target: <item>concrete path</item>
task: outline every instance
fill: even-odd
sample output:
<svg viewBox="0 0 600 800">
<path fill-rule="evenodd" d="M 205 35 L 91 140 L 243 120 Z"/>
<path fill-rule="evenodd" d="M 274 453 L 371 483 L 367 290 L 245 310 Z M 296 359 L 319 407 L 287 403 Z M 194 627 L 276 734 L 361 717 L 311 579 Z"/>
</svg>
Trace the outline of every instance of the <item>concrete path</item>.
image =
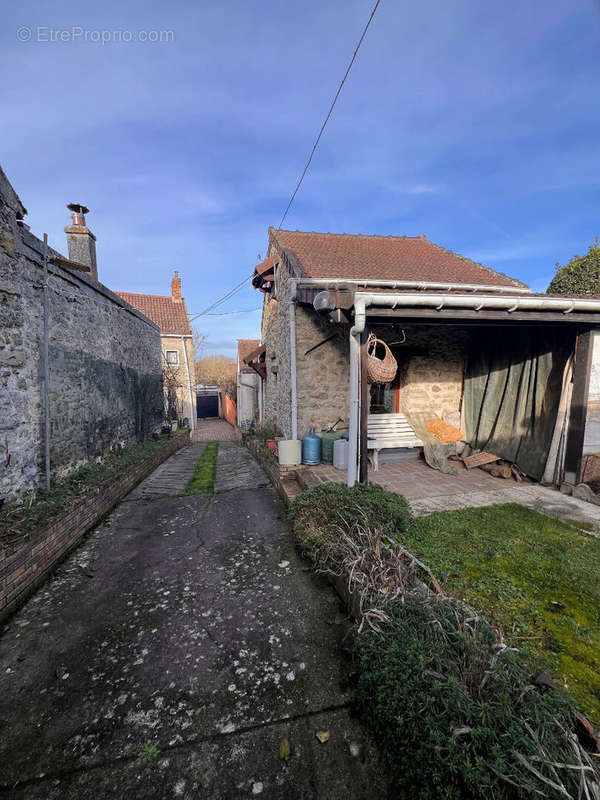
<svg viewBox="0 0 600 800">
<path fill-rule="evenodd" d="M 121 504 L 5 627 L 0 642 L 0 798 L 26 800 L 85 800 L 111 798 L 200 798 L 210 800 L 263 797 L 290 800 L 384 798 L 383 774 L 369 738 L 350 713 L 346 677 L 351 668 L 342 648 L 344 626 L 339 624 L 339 602 L 329 586 L 306 567 L 296 553 L 282 509 L 263 475 L 246 470 L 242 488 L 216 493 L 212 500 L 199 496 L 142 496 Z M 241 445 L 221 449 L 220 474 L 224 463 L 245 471 Z M 286 738 L 292 746 L 290 760 L 280 760 L 280 744 Z M 328 729 L 330 740 L 320 744 L 314 733 Z"/>
<path fill-rule="evenodd" d="M 137 500 L 143 497 L 149 497 L 157 495 L 180 495 L 184 494 L 188 482 L 194 471 L 194 467 L 205 448 L 206 444 L 194 444 L 183 448 L 170 457 L 143 481 L 127 496 L 126 500 Z"/>
</svg>

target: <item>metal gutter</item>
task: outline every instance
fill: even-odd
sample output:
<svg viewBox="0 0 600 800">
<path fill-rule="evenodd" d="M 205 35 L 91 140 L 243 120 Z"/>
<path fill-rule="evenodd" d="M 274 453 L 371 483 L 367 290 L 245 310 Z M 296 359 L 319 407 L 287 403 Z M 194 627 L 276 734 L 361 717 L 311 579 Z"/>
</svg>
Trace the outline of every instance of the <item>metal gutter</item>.
<svg viewBox="0 0 600 800">
<path fill-rule="evenodd" d="M 532 294 L 529 287 L 519 286 L 440 282 L 406 280 L 350 279 L 334 278 L 330 279 L 318 278 L 297 278 L 296 284 L 303 287 L 323 287 L 345 285 L 360 287 L 376 287 L 390 289 L 410 289 L 444 291 L 454 290 L 500 292 L 519 294 Z"/>
</svg>

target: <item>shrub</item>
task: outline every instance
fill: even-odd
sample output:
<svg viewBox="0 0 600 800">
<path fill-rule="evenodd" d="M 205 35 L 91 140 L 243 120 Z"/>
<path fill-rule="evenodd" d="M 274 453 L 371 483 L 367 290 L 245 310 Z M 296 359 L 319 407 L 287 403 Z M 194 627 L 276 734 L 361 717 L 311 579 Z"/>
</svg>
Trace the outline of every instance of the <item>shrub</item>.
<svg viewBox="0 0 600 800">
<path fill-rule="evenodd" d="M 326 483 L 301 493 L 290 505 L 290 518 L 297 533 L 304 527 L 312 527 L 324 532 L 342 525 L 347 528 L 358 522 L 383 535 L 391 535 L 407 530 L 411 517 L 407 502 L 403 497 L 387 491 L 375 484 L 367 485 L 358 484 L 351 488 L 336 483 Z"/>
<path fill-rule="evenodd" d="M 256 438 L 264 445 L 268 439 L 275 439 L 282 436 L 282 433 L 274 421 L 266 420 L 261 423 L 252 422 L 248 429 L 247 434 L 252 438 Z"/>
<path fill-rule="evenodd" d="M 356 648 L 360 671 L 358 682 L 358 701 L 363 717 L 376 734 L 391 772 L 396 796 L 425 799 L 567 797 L 594 796 L 593 783 L 599 780 L 589 757 L 582 751 L 573 735 L 574 711 L 570 700 L 558 691 L 543 692 L 531 683 L 531 673 L 523 656 L 500 643 L 489 624 L 462 603 L 448 598 L 410 594 L 386 610 L 391 620 L 380 635 L 368 631 L 357 639 Z M 589 795 L 579 788 L 583 775 L 587 775 Z"/>
</svg>

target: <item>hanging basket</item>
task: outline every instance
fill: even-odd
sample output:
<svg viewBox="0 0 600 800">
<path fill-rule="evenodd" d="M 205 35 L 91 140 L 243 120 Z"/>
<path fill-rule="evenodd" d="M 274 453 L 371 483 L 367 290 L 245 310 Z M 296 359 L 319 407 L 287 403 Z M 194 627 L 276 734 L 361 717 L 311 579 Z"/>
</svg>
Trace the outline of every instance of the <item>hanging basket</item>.
<svg viewBox="0 0 600 800">
<path fill-rule="evenodd" d="M 367 374 L 369 383 L 388 383 L 394 380 L 397 370 L 397 362 L 387 344 L 382 340 L 376 338 L 375 334 L 370 332 L 367 343 Z"/>
</svg>

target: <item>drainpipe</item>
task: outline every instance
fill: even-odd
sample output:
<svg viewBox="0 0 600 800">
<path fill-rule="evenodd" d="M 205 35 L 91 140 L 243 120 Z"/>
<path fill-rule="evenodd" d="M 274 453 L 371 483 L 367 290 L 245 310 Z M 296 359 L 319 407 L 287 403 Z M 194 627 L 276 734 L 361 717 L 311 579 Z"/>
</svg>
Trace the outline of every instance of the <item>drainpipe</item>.
<svg viewBox="0 0 600 800">
<path fill-rule="evenodd" d="M 392 308 L 411 307 L 427 307 L 438 311 L 444 308 L 464 308 L 476 311 L 489 308 L 505 310 L 509 313 L 518 310 L 534 310 L 561 311 L 566 315 L 574 311 L 600 313 L 600 299 L 589 299 L 545 297 L 507 297 L 488 295 L 448 295 L 417 293 L 413 294 L 377 294 L 356 292 L 354 301 L 355 321 L 350 333 L 349 445 L 347 483 L 350 488 L 355 485 L 357 474 L 358 445 L 359 395 L 358 383 L 359 369 L 359 338 L 366 325 L 366 308 L 373 305 Z"/>
<path fill-rule="evenodd" d="M 291 438 L 295 441 L 298 437 L 297 410 L 297 386 L 296 363 L 296 338 L 295 305 L 297 285 L 297 279 L 291 278 L 292 283 L 291 294 L 289 305 L 289 310 L 290 314 L 289 321 L 290 353 L 291 389 Z"/>
<path fill-rule="evenodd" d="M 189 394 L 190 408 L 190 419 L 191 429 L 195 431 L 196 425 L 196 414 L 197 412 L 193 400 L 193 396 L 188 358 L 185 340 L 186 337 L 182 334 L 181 339 L 183 348 Z M 187 338 L 191 338 L 189 335 Z"/>
<path fill-rule="evenodd" d="M 354 324 L 350 330 L 349 342 L 350 348 L 349 413 L 349 439 L 347 481 L 348 487 L 353 487 L 356 481 L 358 457 L 359 401 L 359 369 L 360 337 L 365 328 L 366 318 L 366 306 L 365 301 L 360 299 L 357 293 L 354 307 L 355 311 Z"/>
</svg>

